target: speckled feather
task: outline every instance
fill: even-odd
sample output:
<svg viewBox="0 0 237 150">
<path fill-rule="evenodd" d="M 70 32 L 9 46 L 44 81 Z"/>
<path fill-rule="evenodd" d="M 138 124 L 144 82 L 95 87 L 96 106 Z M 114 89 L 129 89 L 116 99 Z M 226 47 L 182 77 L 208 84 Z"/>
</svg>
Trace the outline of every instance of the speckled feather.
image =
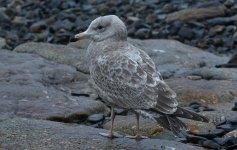
<svg viewBox="0 0 237 150">
<path fill-rule="evenodd" d="M 156 69 L 155 65 L 151 58 L 143 51 L 125 41 L 118 43 L 111 43 L 104 45 L 104 43 L 92 43 L 89 47 L 89 54 L 91 62 L 90 72 L 96 88 L 100 95 L 109 105 L 113 105 L 129 109 L 147 109 L 154 108 L 158 111 L 169 114 L 175 112 L 177 105 L 177 101 L 175 100 L 176 94 L 166 85 L 164 81 L 159 78 L 159 73 Z"/>
</svg>

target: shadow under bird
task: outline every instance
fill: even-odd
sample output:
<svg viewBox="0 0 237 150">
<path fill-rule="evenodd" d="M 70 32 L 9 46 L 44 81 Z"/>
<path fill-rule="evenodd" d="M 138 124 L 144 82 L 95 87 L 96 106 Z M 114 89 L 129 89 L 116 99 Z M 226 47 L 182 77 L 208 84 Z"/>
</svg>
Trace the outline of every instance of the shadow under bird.
<svg viewBox="0 0 237 150">
<path fill-rule="evenodd" d="M 127 30 L 125 25 L 116 15 L 101 16 L 92 21 L 87 30 L 74 36 L 77 39 L 91 39 L 91 42 L 87 49 L 87 56 L 89 60 L 90 75 L 95 89 L 106 104 L 111 106 L 111 117 L 112 121 L 110 133 L 100 133 L 101 135 L 112 138 L 114 137 L 118 137 L 117 133 L 113 132 L 114 118 L 115 118 L 114 107 L 124 108 L 132 111 L 136 114 L 137 124 L 137 136 L 127 136 L 130 138 L 141 139 L 146 137 L 142 136 L 139 131 L 139 119 L 140 115 L 155 121 L 166 129 L 172 131 L 176 136 L 185 135 L 186 131 L 188 130 L 186 125 L 176 117 L 178 117 L 190 119 L 198 121 L 209 122 L 209 119 L 194 112 L 185 109 L 178 106 L 178 103 L 176 99 L 176 94 L 163 80 L 153 61 L 143 50 L 136 47 L 127 41 Z"/>
</svg>

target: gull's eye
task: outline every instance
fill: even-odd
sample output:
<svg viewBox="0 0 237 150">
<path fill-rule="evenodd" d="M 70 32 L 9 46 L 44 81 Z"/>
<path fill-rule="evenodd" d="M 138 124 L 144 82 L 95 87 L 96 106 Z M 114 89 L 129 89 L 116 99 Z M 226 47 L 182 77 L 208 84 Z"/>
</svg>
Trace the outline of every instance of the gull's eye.
<svg viewBox="0 0 237 150">
<path fill-rule="evenodd" d="M 97 30 L 102 30 L 103 28 L 103 26 L 102 25 L 98 25 L 97 28 Z"/>
</svg>

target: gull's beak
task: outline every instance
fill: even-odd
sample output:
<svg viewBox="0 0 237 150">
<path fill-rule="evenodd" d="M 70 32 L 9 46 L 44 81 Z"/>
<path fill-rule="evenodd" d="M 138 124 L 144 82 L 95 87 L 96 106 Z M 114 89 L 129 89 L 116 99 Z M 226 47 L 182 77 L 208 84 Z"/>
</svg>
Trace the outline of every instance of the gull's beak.
<svg viewBox="0 0 237 150">
<path fill-rule="evenodd" d="M 75 35 L 74 37 L 79 40 L 84 39 L 89 39 L 91 36 L 92 35 L 88 33 L 88 30 L 85 31 Z"/>
</svg>

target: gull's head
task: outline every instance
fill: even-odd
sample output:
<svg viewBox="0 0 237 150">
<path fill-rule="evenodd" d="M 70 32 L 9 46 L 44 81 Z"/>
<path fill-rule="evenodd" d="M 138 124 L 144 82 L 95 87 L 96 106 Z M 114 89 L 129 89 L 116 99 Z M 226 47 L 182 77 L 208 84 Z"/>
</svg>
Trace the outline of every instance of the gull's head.
<svg viewBox="0 0 237 150">
<path fill-rule="evenodd" d="M 113 15 L 109 15 L 105 16 L 99 17 L 92 21 L 87 30 L 81 33 L 75 35 L 75 38 L 80 40 L 81 39 L 90 39 L 96 42 L 97 42 L 109 39 L 122 40 L 127 40 L 127 30 L 125 25 L 117 16 Z"/>
</svg>

